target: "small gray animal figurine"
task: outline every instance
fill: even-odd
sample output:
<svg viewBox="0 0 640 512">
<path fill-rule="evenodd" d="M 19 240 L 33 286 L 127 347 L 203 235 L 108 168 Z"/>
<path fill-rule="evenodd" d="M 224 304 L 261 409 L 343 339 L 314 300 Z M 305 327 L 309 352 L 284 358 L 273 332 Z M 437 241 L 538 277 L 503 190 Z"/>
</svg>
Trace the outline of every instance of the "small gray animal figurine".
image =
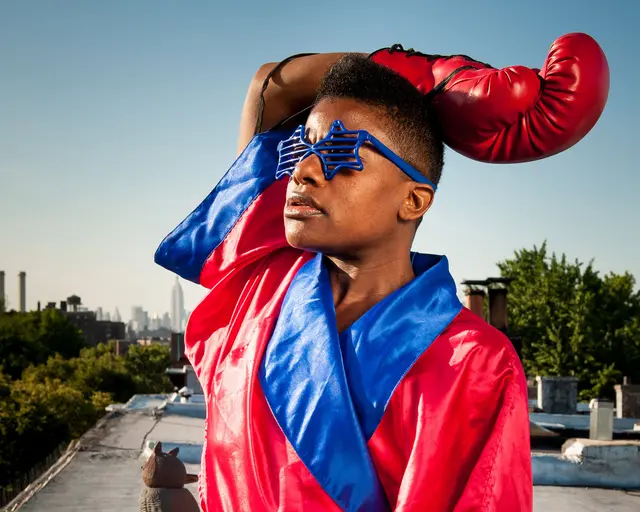
<svg viewBox="0 0 640 512">
<path fill-rule="evenodd" d="M 166 453 L 162 453 L 162 445 L 159 441 L 155 446 L 153 452 L 142 468 L 142 478 L 145 485 L 140 495 L 139 512 L 200 512 L 200 508 L 190 491 L 183 486 L 197 481 L 197 475 L 187 474 L 184 464 L 177 457 L 179 448 L 175 448 Z"/>
</svg>

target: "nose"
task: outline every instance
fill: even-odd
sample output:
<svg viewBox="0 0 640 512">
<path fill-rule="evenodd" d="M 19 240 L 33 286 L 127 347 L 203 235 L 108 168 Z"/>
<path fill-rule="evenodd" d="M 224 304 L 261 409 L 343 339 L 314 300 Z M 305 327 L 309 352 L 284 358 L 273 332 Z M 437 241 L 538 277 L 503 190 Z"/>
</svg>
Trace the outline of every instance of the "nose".
<svg viewBox="0 0 640 512">
<path fill-rule="evenodd" d="M 301 185 L 307 184 L 313 186 L 323 186 L 326 182 L 323 167 L 319 157 L 314 154 L 312 154 L 302 160 L 296 165 L 292 174 L 292 178 L 295 183 Z"/>
</svg>

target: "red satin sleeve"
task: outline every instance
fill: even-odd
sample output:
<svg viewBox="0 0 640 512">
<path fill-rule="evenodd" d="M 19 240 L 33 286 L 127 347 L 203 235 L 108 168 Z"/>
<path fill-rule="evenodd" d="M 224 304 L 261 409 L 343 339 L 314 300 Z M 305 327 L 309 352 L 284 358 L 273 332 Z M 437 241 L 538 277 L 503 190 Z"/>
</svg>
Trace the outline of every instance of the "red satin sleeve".
<svg viewBox="0 0 640 512">
<path fill-rule="evenodd" d="M 274 183 L 258 197 L 241 216 L 236 224 L 223 241 L 210 255 L 203 266 L 200 278 L 201 285 L 211 289 L 215 284 L 228 275 L 239 271 L 271 254 L 278 249 L 290 248 L 285 238 L 283 212 L 287 183 L 282 180 Z"/>
</svg>

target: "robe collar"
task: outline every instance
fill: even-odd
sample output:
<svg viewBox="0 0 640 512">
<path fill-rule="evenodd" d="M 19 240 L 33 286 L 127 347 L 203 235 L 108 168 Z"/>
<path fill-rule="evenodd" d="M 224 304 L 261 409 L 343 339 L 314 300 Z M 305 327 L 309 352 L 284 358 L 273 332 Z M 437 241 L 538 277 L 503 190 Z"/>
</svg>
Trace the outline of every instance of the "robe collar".
<svg viewBox="0 0 640 512">
<path fill-rule="evenodd" d="M 416 278 L 381 300 L 342 333 L 338 333 L 329 273 L 320 254 L 303 266 L 294 278 L 284 299 L 280 314 L 260 367 L 260 381 L 268 403 L 280 427 L 304 464 L 335 502 L 347 511 L 387 511 L 389 507 L 366 445 L 373 434 L 396 387 L 413 365 L 461 310 L 462 306 L 457 297 L 455 284 L 450 274 L 446 257 L 413 253 L 412 261 Z"/>
</svg>

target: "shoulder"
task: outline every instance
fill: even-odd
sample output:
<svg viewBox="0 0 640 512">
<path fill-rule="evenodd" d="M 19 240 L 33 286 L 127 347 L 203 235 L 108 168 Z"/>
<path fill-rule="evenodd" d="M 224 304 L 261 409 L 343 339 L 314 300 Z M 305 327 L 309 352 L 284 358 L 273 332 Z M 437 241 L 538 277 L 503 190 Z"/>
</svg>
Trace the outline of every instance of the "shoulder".
<svg viewBox="0 0 640 512">
<path fill-rule="evenodd" d="M 464 382 L 467 386 L 482 383 L 483 387 L 492 382 L 497 385 L 505 379 L 526 387 L 526 381 L 521 363 L 512 343 L 507 336 L 467 309 L 462 307 L 462 310 L 424 353 L 418 359 L 405 378 L 418 383 L 432 380 L 435 375 L 438 380 L 448 381 L 452 384 Z"/>
<path fill-rule="evenodd" d="M 418 432 L 418 425 L 430 425 L 426 431 L 430 437 L 440 433 L 448 439 L 467 438 L 489 432 L 500 412 L 504 410 L 506 415 L 516 414 L 519 421 L 528 426 L 526 379 L 518 356 L 510 341 L 503 333 L 492 327 L 467 309 L 463 309 L 451 323 L 419 358 L 396 387 L 386 407 L 379 435 L 384 436 L 390 432 L 394 433 L 400 424 L 409 438 Z"/>
</svg>

